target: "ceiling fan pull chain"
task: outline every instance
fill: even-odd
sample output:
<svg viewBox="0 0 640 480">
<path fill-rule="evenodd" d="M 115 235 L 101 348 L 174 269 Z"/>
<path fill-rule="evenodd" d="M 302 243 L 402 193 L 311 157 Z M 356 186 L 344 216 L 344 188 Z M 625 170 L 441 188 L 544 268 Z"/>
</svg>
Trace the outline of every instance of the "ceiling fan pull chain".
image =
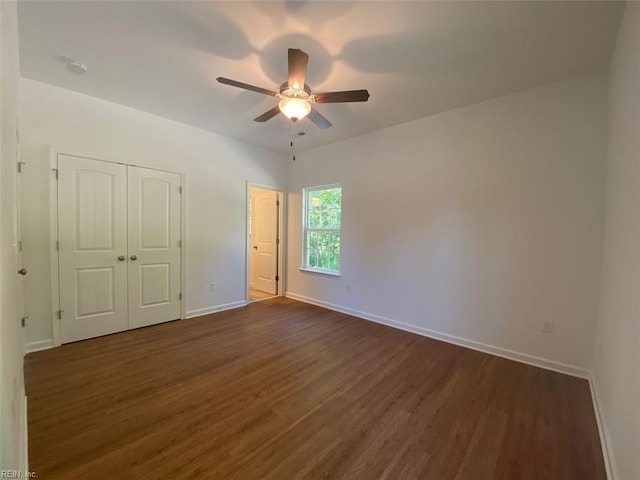
<svg viewBox="0 0 640 480">
<path fill-rule="evenodd" d="M 294 135 L 295 123 L 292 123 L 290 127 L 290 146 L 293 150 L 294 146 Z M 294 153 L 292 157 L 294 162 L 296 160 L 295 153 Z"/>
</svg>

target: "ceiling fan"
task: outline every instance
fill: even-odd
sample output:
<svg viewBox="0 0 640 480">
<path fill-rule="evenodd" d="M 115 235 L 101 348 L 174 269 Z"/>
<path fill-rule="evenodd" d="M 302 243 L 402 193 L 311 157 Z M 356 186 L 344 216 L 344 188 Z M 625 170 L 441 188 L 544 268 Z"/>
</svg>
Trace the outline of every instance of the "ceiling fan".
<svg viewBox="0 0 640 480">
<path fill-rule="evenodd" d="M 310 88 L 305 82 L 307 67 L 309 56 L 301 50 L 289 48 L 288 53 L 288 81 L 283 83 L 280 87 L 279 92 L 251 85 L 222 77 L 217 78 L 218 82 L 224 84 L 279 98 L 280 101 L 278 105 L 254 119 L 257 122 L 265 122 L 281 113 L 294 122 L 298 121 L 306 116 L 322 130 L 331 127 L 332 123 L 316 110 L 311 104 L 316 103 L 366 102 L 370 96 L 367 89 L 335 92 L 312 93 Z"/>
</svg>

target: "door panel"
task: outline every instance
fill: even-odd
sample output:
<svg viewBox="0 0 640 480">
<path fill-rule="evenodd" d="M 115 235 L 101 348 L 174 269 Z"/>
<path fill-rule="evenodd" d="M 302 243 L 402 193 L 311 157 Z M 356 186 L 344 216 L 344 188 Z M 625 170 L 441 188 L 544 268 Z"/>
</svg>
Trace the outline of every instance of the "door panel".
<svg viewBox="0 0 640 480">
<path fill-rule="evenodd" d="M 139 218 L 142 223 L 140 231 L 140 249 L 166 249 L 170 247 L 169 240 L 171 232 L 170 227 L 171 214 L 170 209 L 170 202 L 171 198 L 170 193 L 171 183 L 167 181 L 152 179 L 141 179 L 139 183 L 140 210 L 140 214 Z"/>
<path fill-rule="evenodd" d="M 180 200 L 180 175 L 137 167 L 128 167 L 129 208 L 128 213 L 129 249 L 129 320 L 131 328 L 155 324 L 180 318 Z"/>
<path fill-rule="evenodd" d="M 114 209 L 115 199 L 113 197 L 114 175 L 109 173 L 87 170 L 75 170 L 75 183 L 77 190 L 75 212 L 76 210 L 75 233 L 77 251 L 96 250 L 112 250 L 114 246 Z M 117 201 L 125 201 L 124 198 Z"/>
<path fill-rule="evenodd" d="M 165 304 L 170 302 L 170 279 L 171 267 L 169 263 L 163 264 L 141 265 L 141 291 L 142 293 L 141 306 L 145 307 L 152 305 Z"/>
<path fill-rule="evenodd" d="M 255 260 L 253 285 L 255 289 L 275 295 L 277 291 L 276 273 L 277 269 L 277 221 L 278 209 L 277 205 L 278 193 L 274 191 L 256 189 L 254 195 L 254 228 L 252 232 L 252 242 L 255 253 L 253 257 Z"/>
<path fill-rule="evenodd" d="M 117 259 L 127 254 L 126 177 L 126 166 L 71 156 L 58 155 L 58 187 L 60 299 L 63 312 L 61 324 L 64 343 L 126 330 L 128 326 L 127 315 L 127 263 Z"/>
<path fill-rule="evenodd" d="M 85 268 L 76 270 L 76 283 L 75 288 L 77 293 L 76 298 L 77 303 L 76 310 L 78 318 L 86 317 L 100 314 L 113 313 L 115 305 L 114 299 L 116 287 L 115 282 L 114 267 L 103 267 L 101 268 Z"/>
</svg>

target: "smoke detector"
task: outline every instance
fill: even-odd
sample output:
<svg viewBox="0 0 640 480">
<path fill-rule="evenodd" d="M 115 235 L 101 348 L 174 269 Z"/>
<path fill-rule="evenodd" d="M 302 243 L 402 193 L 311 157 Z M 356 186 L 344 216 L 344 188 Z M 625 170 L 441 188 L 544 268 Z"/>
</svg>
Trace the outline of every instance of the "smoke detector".
<svg viewBox="0 0 640 480">
<path fill-rule="evenodd" d="M 88 68 L 86 64 L 76 61 L 69 61 L 67 64 L 67 69 L 73 73 L 78 74 L 83 74 L 87 72 Z"/>
</svg>

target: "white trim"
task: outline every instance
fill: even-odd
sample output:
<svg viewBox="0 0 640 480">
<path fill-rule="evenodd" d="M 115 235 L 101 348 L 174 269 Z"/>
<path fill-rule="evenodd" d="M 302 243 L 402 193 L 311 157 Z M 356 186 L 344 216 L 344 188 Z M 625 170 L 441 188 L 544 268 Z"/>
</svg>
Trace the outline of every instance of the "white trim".
<svg viewBox="0 0 640 480">
<path fill-rule="evenodd" d="M 186 304 L 186 299 L 187 295 L 186 290 L 186 276 L 187 246 L 186 237 L 187 239 L 187 173 L 185 171 L 181 173 L 181 236 L 181 290 L 181 305 L 180 309 L 181 319 L 187 319 Z"/>
<path fill-rule="evenodd" d="M 233 309 L 244 307 L 248 304 L 246 300 L 242 300 L 234 302 L 208 307 L 200 309 L 188 311 L 186 313 L 186 318 L 188 319 L 201 316 Z"/>
<path fill-rule="evenodd" d="M 14 194 L 15 202 L 15 215 L 14 219 L 15 225 L 15 235 L 16 247 L 14 250 L 14 254 L 16 261 L 16 265 L 19 269 L 24 267 L 23 243 L 22 226 L 22 198 L 23 188 L 22 173 L 27 162 L 22 162 L 22 149 L 20 145 L 19 132 L 19 127 L 15 130 L 18 138 L 16 153 L 17 169 L 15 175 L 15 190 Z M 18 318 L 25 319 L 24 282 L 24 277 L 21 276 L 17 278 L 16 286 L 17 300 L 16 304 L 17 308 Z M 23 358 L 26 354 L 26 328 L 22 327 L 20 330 L 22 339 L 21 352 Z"/>
<path fill-rule="evenodd" d="M 612 445 L 608 429 L 605 418 L 601 409 L 602 402 L 601 402 L 593 372 L 592 371 L 588 378 L 591 395 L 598 429 L 604 461 L 606 474 L 608 480 L 617 480 L 619 477 L 617 471 L 617 467 L 613 453 Z"/>
<path fill-rule="evenodd" d="M 246 304 L 250 303 L 250 289 L 253 285 L 250 281 L 250 262 L 249 239 L 250 223 L 249 214 L 250 192 L 251 188 L 274 191 L 279 194 L 278 199 L 280 203 L 278 207 L 278 236 L 279 240 L 278 249 L 278 291 L 277 296 L 284 297 L 286 290 L 286 267 L 285 248 L 286 240 L 285 236 L 286 228 L 286 204 L 287 198 L 286 191 L 277 187 L 246 181 L 246 188 L 245 228 L 245 279 L 246 287 L 245 298 Z"/>
<path fill-rule="evenodd" d="M 60 298 L 59 294 L 60 290 L 59 277 L 59 258 L 56 243 L 58 239 L 58 181 L 52 169 L 58 169 L 58 151 L 54 149 L 50 149 L 49 154 L 49 214 L 49 235 L 50 269 L 52 304 L 51 314 L 53 346 L 61 346 L 61 321 L 57 315 L 57 311 L 60 310 Z"/>
<path fill-rule="evenodd" d="M 22 399 L 21 403 L 22 413 L 22 424 L 20 430 L 20 435 L 21 439 L 19 449 L 19 467 L 22 472 L 27 472 L 29 463 L 28 458 L 28 411 L 27 398 L 24 388 L 22 390 Z"/>
<path fill-rule="evenodd" d="M 52 339 L 47 339 L 49 340 L 44 340 L 26 343 L 26 353 L 30 353 L 50 349 L 54 347 L 54 343 Z"/>
<path fill-rule="evenodd" d="M 110 163 L 115 163 L 129 166 L 133 166 L 143 168 L 170 173 L 184 174 L 187 170 L 171 169 L 162 168 L 155 166 L 150 166 L 149 164 L 141 163 L 142 164 L 132 163 L 130 161 L 112 157 L 108 155 L 99 154 L 99 155 L 83 152 L 50 146 L 50 151 L 54 152 L 56 157 L 59 155 L 69 156 L 84 159 L 100 161 Z"/>
<path fill-rule="evenodd" d="M 318 269 L 306 267 L 300 267 L 299 270 L 305 272 L 315 273 L 325 275 L 340 277 L 341 275 L 340 271 L 335 271 Z"/>
<path fill-rule="evenodd" d="M 393 320 L 380 316 L 341 306 L 293 293 L 288 291 L 286 296 L 292 299 L 312 304 L 374 322 L 416 334 L 501 357 L 538 367 L 577 377 L 588 379 L 591 371 L 580 367 L 563 363 L 500 347 L 456 336 Z"/>
</svg>

